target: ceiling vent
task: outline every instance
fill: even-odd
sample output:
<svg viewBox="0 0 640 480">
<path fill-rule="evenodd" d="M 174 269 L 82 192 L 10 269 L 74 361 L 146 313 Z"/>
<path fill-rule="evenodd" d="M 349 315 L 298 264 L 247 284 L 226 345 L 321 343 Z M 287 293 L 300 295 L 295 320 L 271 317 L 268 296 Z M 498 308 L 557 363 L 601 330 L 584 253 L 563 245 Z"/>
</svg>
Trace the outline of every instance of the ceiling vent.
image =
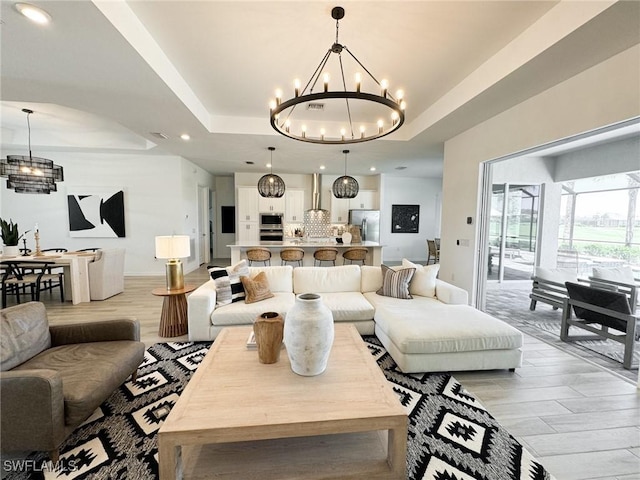
<svg viewBox="0 0 640 480">
<path fill-rule="evenodd" d="M 307 110 L 318 111 L 323 111 L 325 106 L 323 103 L 314 103 L 312 102 L 307 104 Z"/>
<path fill-rule="evenodd" d="M 403 170 L 407 168 L 406 166 L 399 166 L 394 168 L 397 170 Z"/>
<path fill-rule="evenodd" d="M 151 135 L 157 138 L 164 139 L 168 139 L 168 136 L 161 132 L 150 132 Z"/>
</svg>

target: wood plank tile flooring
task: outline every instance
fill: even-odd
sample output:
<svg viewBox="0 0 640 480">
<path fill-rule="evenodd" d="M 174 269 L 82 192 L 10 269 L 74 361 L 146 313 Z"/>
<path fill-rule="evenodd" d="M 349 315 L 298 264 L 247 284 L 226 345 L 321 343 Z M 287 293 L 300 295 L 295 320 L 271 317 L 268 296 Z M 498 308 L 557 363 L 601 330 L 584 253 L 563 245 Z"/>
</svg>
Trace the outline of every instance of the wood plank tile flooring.
<svg viewBox="0 0 640 480">
<path fill-rule="evenodd" d="M 514 373 L 503 371 L 475 372 L 457 372 L 453 375 L 486 406 L 496 419 L 528 448 L 558 480 L 596 479 L 601 480 L 640 480 L 640 394 L 635 383 L 589 360 L 558 349 L 551 344 L 525 334 L 524 365 Z M 147 345 L 171 340 L 186 341 L 186 336 L 167 339 L 157 335 L 163 298 L 151 295 L 152 288 L 164 285 L 164 276 L 149 277 L 126 277 L 124 293 L 103 301 L 76 305 L 62 304 L 55 298 L 43 297 L 51 324 L 127 316 L 134 316 L 140 321 L 142 339 Z M 199 285 L 208 279 L 206 269 L 201 268 L 185 276 L 185 283 Z M 227 265 L 230 261 L 222 259 L 215 264 Z"/>
</svg>

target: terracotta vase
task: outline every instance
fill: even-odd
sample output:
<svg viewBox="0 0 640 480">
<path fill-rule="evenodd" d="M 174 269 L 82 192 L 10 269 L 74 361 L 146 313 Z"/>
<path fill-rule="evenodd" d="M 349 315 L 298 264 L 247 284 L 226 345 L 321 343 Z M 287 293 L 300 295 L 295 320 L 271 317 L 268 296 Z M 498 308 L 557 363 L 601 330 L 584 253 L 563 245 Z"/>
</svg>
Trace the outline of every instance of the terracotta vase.
<svg viewBox="0 0 640 480">
<path fill-rule="evenodd" d="M 297 295 L 294 306 L 286 315 L 284 327 L 284 340 L 292 370 L 297 374 L 304 376 L 313 376 L 321 374 L 326 369 L 334 337 L 334 324 L 332 312 L 323 302 L 320 295 L 311 293 Z"/>
<path fill-rule="evenodd" d="M 265 312 L 256 318 L 253 327 L 258 353 L 260 363 L 267 364 L 276 363 L 279 359 L 283 338 L 283 328 L 284 324 L 283 317 L 276 312 Z"/>
</svg>

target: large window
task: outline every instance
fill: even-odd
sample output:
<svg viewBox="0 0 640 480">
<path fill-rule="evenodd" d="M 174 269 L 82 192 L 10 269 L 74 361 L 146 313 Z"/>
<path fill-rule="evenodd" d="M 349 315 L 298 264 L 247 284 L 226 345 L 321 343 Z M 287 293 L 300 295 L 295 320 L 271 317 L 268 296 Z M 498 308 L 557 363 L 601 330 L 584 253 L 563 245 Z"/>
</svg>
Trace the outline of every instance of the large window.
<svg viewBox="0 0 640 480">
<path fill-rule="evenodd" d="M 559 238 L 560 249 L 558 259 L 558 266 L 570 267 L 573 262 L 580 273 L 588 272 L 594 264 L 605 266 L 620 266 L 625 265 L 640 266 L 640 219 L 637 214 L 638 194 L 640 187 L 640 172 L 631 172 L 624 174 L 620 174 L 573 181 L 563 184 Z"/>
</svg>

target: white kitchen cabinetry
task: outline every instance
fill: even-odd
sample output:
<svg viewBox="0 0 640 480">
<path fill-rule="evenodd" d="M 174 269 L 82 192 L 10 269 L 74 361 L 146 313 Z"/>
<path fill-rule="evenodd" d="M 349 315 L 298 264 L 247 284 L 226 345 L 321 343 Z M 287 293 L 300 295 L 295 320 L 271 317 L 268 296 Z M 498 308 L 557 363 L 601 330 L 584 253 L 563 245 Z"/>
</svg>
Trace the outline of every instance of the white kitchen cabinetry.
<svg viewBox="0 0 640 480">
<path fill-rule="evenodd" d="M 304 199 L 305 191 L 301 189 L 287 189 L 285 196 L 285 223 L 302 223 L 304 219 Z"/>
<path fill-rule="evenodd" d="M 242 242 L 253 241 L 259 241 L 260 237 L 259 232 L 259 226 L 258 222 L 239 222 L 239 228 L 236 236 L 238 241 Z"/>
<path fill-rule="evenodd" d="M 350 199 L 339 199 L 334 196 L 331 190 L 329 190 L 328 195 L 330 196 L 331 200 L 330 208 L 331 220 L 332 223 L 340 223 L 344 224 L 348 222 L 348 213 L 350 206 Z"/>
<path fill-rule="evenodd" d="M 360 190 L 357 196 L 349 201 L 349 209 L 367 209 L 378 210 L 378 192 L 374 190 Z"/>
<path fill-rule="evenodd" d="M 285 196 L 278 198 L 269 198 L 260 196 L 257 192 L 257 187 L 254 191 L 258 197 L 258 205 L 259 213 L 285 213 L 285 198 L 288 192 L 285 192 Z"/>
<path fill-rule="evenodd" d="M 238 187 L 237 202 L 238 222 L 259 222 L 259 206 L 258 199 L 259 195 L 256 187 Z"/>
</svg>

